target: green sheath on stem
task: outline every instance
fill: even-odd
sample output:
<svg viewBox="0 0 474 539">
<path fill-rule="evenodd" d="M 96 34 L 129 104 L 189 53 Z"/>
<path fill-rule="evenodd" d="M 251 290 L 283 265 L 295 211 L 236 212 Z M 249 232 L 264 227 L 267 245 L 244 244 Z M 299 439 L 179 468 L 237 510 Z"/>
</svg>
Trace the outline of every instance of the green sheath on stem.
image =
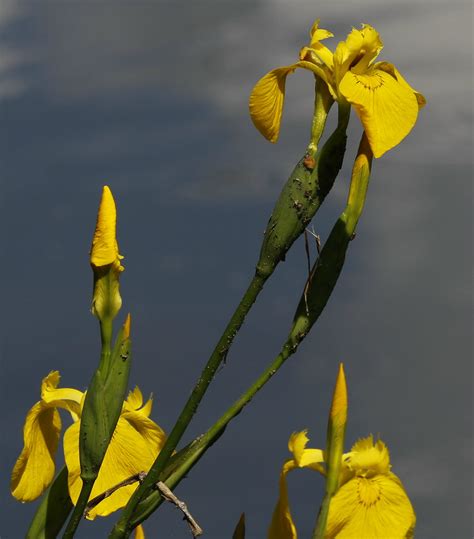
<svg viewBox="0 0 474 539">
<path fill-rule="evenodd" d="M 280 353 L 249 388 L 220 418 L 209 430 L 190 445 L 189 449 L 175 465 L 170 475 L 161 478 L 172 490 L 221 435 L 230 421 L 239 414 L 255 395 L 272 377 L 285 362 L 296 350 L 323 310 L 333 290 L 342 269 L 348 244 L 353 235 L 364 206 L 370 175 L 372 156 L 365 134 L 361 141 L 354 166 L 347 205 L 331 232 L 312 273 L 313 277 L 309 287 L 299 303 L 289 335 Z M 121 530 L 116 527 L 110 538 L 129 537 L 130 530 L 148 518 L 162 502 L 161 494 L 154 491 L 141 501 L 127 526 Z"/>
<path fill-rule="evenodd" d="M 43 497 L 40 504 L 37 509 L 26 535 L 26 539 L 55 539 L 66 521 L 73 507 L 68 491 L 68 472 L 66 467 L 64 466 L 46 492 Z"/>
<path fill-rule="evenodd" d="M 67 539 L 72 538 L 81 520 L 108 446 L 121 412 L 126 393 L 131 362 L 130 319 L 129 314 L 117 337 L 114 348 L 110 351 L 111 321 L 109 325 L 101 321 L 102 349 L 101 359 L 88 388 L 81 417 L 79 441 L 82 487 L 80 495 L 63 537 Z"/>
</svg>

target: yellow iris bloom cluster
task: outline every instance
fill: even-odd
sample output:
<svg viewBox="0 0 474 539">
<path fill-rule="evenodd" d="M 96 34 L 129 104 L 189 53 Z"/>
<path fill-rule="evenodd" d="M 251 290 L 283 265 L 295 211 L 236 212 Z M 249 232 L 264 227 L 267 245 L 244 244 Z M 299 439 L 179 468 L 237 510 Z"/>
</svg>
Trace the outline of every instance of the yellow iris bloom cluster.
<svg viewBox="0 0 474 539">
<path fill-rule="evenodd" d="M 58 371 L 53 371 L 43 379 L 41 386 L 41 400 L 32 407 L 27 414 L 23 431 L 24 447 L 13 469 L 11 480 L 11 490 L 14 497 L 23 502 L 31 501 L 39 497 L 52 482 L 55 471 L 55 457 L 61 433 L 61 420 L 58 409 L 63 409 L 69 412 L 73 422 L 65 432 L 63 440 L 65 461 L 68 472 L 68 488 L 71 501 L 76 504 L 82 485 L 79 455 L 79 436 L 81 416 L 85 393 L 73 388 L 58 388 L 60 376 Z M 123 405 L 121 413 L 91 494 L 91 499 L 124 480 L 149 469 L 166 441 L 165 432 L 149 417 L 152 409 L 152 399 L 144 403 L 141 391 L 137 386 L 128 396 Z M 129 485 L 119 489 L 89 511 L 87 518 L 93 519 L 97 516 L 105 516 L 125 506 L 137 485 Z M 137 530 L 137 537 L 143 537 L 143 529 Z"/>
<path fill-rule="evenodd" d="M 382 538 L 399 539 L 408 539 L 413 537 L 416 520 L 414 510 L 399 478 L 392 473 L 388 448 L 381 440 L 374 442 L 373 437 L 369 436 L 356 442 L 350 451 L 342 456 L 339 488 L 331 501 L 328 518 L 325 539 L 378 539 Z M 286 477 L 289 471 L 299 468 L 310 468 L 326 476 L 325 457 L 323 450 L 305 447 L 308 443 L 307 430 L 291 434 L 288 445 L 293 458 L 285 462 L 281 470 L 279 486 L 279 498 L 274 511 L 267 539 L 297 539 L 297 532 L 290 510 Z"/>
<path fill-rule="evenodd" d="M 285 95 L 286 77 L 298 68 L 303 68 L 312 72 L 321 80 L 325 82 L 333 99 L 342 103 L 348 103 L 353 106 L 366 132 L 374 156 L 379 157 L 398 144 L 406 137 L 416 123 L 419 109 L 425 105 L 426 101 L 423 95 L 413 89 L 390 62 L 374 62 L 384 45 L 377 31 L 365 23 L 360 30 L 354 29 L 349 33 L 345 41 L 341 41 L 333 52 L 319 42 L 334 35 L 330 32 L 319 28 L 319 18 L 314 24 L 310 33 L 310 44 L 301 49 L 298 63 L 274 69 L 257 82 L 250 96 L 249 103 L 250 114 L 255 126 L 270 142 L 276 142 L 279 134 Z"/>
</svg>

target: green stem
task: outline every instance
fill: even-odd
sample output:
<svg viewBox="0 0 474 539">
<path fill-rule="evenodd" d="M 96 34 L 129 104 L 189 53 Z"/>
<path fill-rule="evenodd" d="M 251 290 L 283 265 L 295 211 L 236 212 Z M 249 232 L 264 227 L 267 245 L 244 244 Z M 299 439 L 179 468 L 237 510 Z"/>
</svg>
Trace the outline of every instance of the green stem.
<svg viewBox="0 0 474 539">
<path fill-rule="evenodd" d="M 231 420 L 236 417 L 255 395 L 275 374 L 296 350 L 324 309 L 340 274 L 349 242 L 354 232 L 364 206 L 370 174 L 370 165 L 372 157 L 365 134 L 361 142 L 353 173 L 347 205 L 334 227 L 324 246 L 315 267 L 325 270 L 315 275 L 312 285 L 313 291 L 310 315 L 306 314 L 306 323 L 302 327 L 300 317 L 296 316 L 288 338 L 278 355 L 241 397 L 229 408 L 207 432 L 197 439 L 190 452 L 182 462 L 165 481 L 169 488 L 174 488 L 218 438 Z M 128 537 L 130 530 L 145 520 L 161 503 L 161 496 L 155 492 L 143 501 L 137 512 L 132 518 L 130 525 L 125 535 L 116 535 L 112 532 L 111 538 Z M 305 301 L 302 299 L 296 312 Z"/>
<path fill-rule="evenodd" d="M 318 516 L 317 522 L 311 539 L 324 539 L 325 531 L 326 531 L 327 519 L 329 511 L 330 504 L 332 497 L 332 493 L 326 492 L 322 502 Z"/>
<path fill-rule="evenodd" d="M 231 420 L 236 417 L 255 395 L 273 376 L 290 356 L 295 352 L 297 348 L 287 341 L 278 355 L 274 360 L 240 398 L 235 401 L 228 409 L 214 424 L 206 433 L 199 437 L 188 457 L 181 463 L 165 481 L 169 488 L 173 489 L 189 471 L 199 460 L 204 453 L 211 447 Z M 141 512 L 139 508 L 136 514 L 131 521 L 132 527 L 135 527 L 151 515 L 161 503 L 161 496 L 156 492 L 150 495 L 147 499 L 147 503 L 143 503 L 143 508 Z"/>
<path fill-rule="evenodd" d="M 272 257 L 271 263 L 262 263 L 262 252 L 261 254 L 256 273 L 245 294 L 208 361 L 202 373 L 159 455 L 150 469 L 145 480 L 133 494 L 109 537 L 113 539 L 128 537 L 132 528 L 130 521 L 139 503 L 150 491 L 159 478 L 191 420 L 218 368 L 224 360 L 236 334 L 266 281 L 272 274 L 278 262 L 285 258 L 280 256 Z M 315 101 L 315 117 L 312 128 L 311 141 L 316 145 L 322 135 L 328 112 L 333 101 L 328 92 L 327 88 L 324 84 L 320 83 L 322 90 L 317 93 Z M 290 184 L 294 181 L 295 170 L 289 180 Z M 313 214 L 320 205 L 313 204 L 314 208 Z M 297 237 L 302 233 L 304 226 L 297 233 Z M 290 247 L 295 238 L 289 244 L 286 250 Z M 306 172 L 311 175 L 312 168 Z M 348 116 L 344 125 L 347 126 Z M 298 163 L 296 170 L 300 170 Z M 341 137 L 339 131 L 337 136 Z M 263 245 L 262 250 L 266 250 Z"/>
<path fill-rule="evenodd" d="M 83 481 L 81 492 L 66 529 L 62 539 L 72 539 L 83 517 L 85 509 L 91 493 L 94 484 L 94 480 L 87 481 Z"/>
<path fill-rule="evenodd" d="M 310 142 L 308 146 L 307 154 L 314 156 L 317 150 L 317 147 L 323 133 L 329 111 L 334 101 L 330 94 L 327 84 L 319 79 L 318 77 L 315 77 L 315 93 L 314 110 L 312 122 Z"/>
<path fill-rule="evenodd" d="M 82 488 L 77 502 L 70 518 L 62 539 L 72 539 L 81 521 L 94 484 L 98 474 L 99 465 L 96 470 L 88 469 L 84 470 L 83 453 L 83 447 L 81 443 L 79 449 L 81 464 L 81 470 Z M 113 328 L 113 321 L 111 317 L 104 317 L 100 322 L 101 348 L 101 354 L 98 369 L 103 375 L 103 379 L 106 379 L 111 367 L 111 344 Z M 81 420 L 80 431 L 80 440 L 87 439 L 89 444 L 92 441 L 86 437 L 83 432 L 86 427 L 86 422 Z M 85 400 L 93 398 L 93 392 L 90 387 Z M 84 403 L 83 413 L 88 404 Z"/>
<path fill-rule="evenodd" d="M 218 368 L 224 360 L 236 334 L 240 328 L 245 318 L 256 299 L 269 275 L 263 276 L 257 272 L 253 278 L 248 288 L 216 346 L 201 374 L 191 394 L 158 456 L 149 471 L 146 478 L 130 499 L 110 537 L 123 537 L 131 531 L 128 522 L 141 499 L 159 479 L 160 474 L 171 456 L 195 413 L 199 404 L 203 397 Z"/>
</svg>

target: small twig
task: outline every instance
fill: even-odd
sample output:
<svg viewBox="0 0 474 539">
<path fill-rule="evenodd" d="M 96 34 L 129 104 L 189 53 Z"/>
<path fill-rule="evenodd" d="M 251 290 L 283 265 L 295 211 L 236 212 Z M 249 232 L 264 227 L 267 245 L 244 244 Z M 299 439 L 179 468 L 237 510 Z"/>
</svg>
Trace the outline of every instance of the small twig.
<svg viewBox="0 0 474 539">
<path fill-rule="evenodd" d="M 123 487 L 131 485 L 137 481 L 141 483 L 146 476 L 146 472 L 139 472 L 139 473 L 129 477 L 102 493 L 90 500 L 89 501 L 84 511 L 84 518 L 86 518 L 91 510 L 105 499 L 111 496 L 114 492 Z"/>
<path fill-rule="evenodd" d="M 203 534 L 203 530 L 197 523 L 189 512 L 185 503 L 177 498 L 164 482 L 159 481 L 156 486 L 164 498 L 168 501 L 172 503 L 182 511 L 184 518 L 188 523 L 190 527 L 193 537 L 197 537 Z"/>
<path fill-rule="evenodd" d="M 315 231 L 313 225 L 311 230 L 310 231 L 307 227 L 304 231 L 309 233 L 315 238 L 318 255 L 322 254 L 321 253 L 321 241 L 320 237 Z"/>
<path fill-rule="evenodd" d="M 311 234 L 315 239 L 317 252 L 319 257 L 321 253 L 321 243 L 320 236 L 315 232 L 313 226 L 312 229 L 305 228 L 304 234 L 305 244 L 305 249 L 307 258 L 308 268 L 308 277 L 304 289 L 305 308 L 307 316 L 309 316 L 309 308 L 307 298 L 307 294 L 312 280 L 312 276 L 310 260 L 310 253 L 307 233 Z"/>
<path fill-rule="evenodd" d="M 182 511 L 184 518 L 189 524 L 193 537 L 197 537 L 203 534 L 203 531 L 189 512 L 185 503 L 179 500 L 167 486 L 164 482 L 159 481 L 156 485 L 156 487 L 160 492 L 162 494 L 163 498 L 177 506 Z M 88 516 L 89 511 L 111 495 L 120 488 L 131 485 L 137 481 L 141 483 L 148 474 L 145 472 L 141 472 L 129 477 L 102 493 L 90 500 L 87 505 L 84 512 L 84 519 Z"/>
<path fill-rule="evenodd" d="M 305 249 L 307 261 L 308 274 L 308 278 L 309 277 L 311 269 L 310 254 L 308 238 L 308 229 L 305 229 L 304 231 L 304 235 Z"/>
</svg>

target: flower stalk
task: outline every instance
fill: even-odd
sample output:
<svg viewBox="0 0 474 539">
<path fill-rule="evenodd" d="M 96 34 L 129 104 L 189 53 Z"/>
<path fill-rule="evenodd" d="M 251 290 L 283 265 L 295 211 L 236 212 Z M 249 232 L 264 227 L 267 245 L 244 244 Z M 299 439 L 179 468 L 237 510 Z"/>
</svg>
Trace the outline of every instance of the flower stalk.
<svg viewBox="0 0 474 539">
<path fill-rule="evenodd" d="M 121 308 L 122 301 L 119 290 L 119 276 L 123 270 L 116 237 L 116 211 L 115 202 L 109 188 L 105 185 L 100 203 L 90 256 L 90 261 L 94 276 L 94 284 L 92 312 L 99 318 L 102 349 L 99 364 L 91 380 L 84 402 L 81 418 L 79 441 L 79 449 L 82 485 L 80 494 L 63 536 L 66 539 L 72 539 L 82 518 L 94 485 L 121 412 L 127 388 L 131 362 L 130 353 L 130 329 L 131 319 L 129 314 L 117 337 L 113 352 L 111 348 L 113 320 Z"/>
<path fill-rule="evenodd" d="M 312 277 L 306 294 L 309 308 L 305 307 L 305 294 L 303 294 L 297 309 L 289 335 L 280 352 L 270 364 L 239 399 L 235 401 L 210 429 L 193 443 L 183 458 L 168 477 L 162 479 L 172 490 L 221 435 L 230 421 L 237 416 L 256 394 L 276 373 L 291 355 L 293 355 L 323 310 L 333 290 L 342 269 L 347 248 L 363 209 L 370 175 L 371 152 L 364 133 L 354 165 L 347 205 L 335 225 L 321 252 L 320 256 L 312 271 Z M 132 529 L 151 515 L 163 501 L 157 492 L 151 492 L 142 499 L 141 503 L 136 505 L 136 511 L 130 514 L 128 525 L 121 528 L 121 519 L 109 537 L 115 539 L 119 537 L 128 537 Z"/>
<path fill-rule="evenodd" d="M 278 263 L 284 259 L 286 253 L 305 228 L 314 215 L 332 186 L 342 163 L 345 150 L 347 125 L 349 120 L 350 109 L 343 106 L 339 108 L 339 120 L 336 129 L 321 150 L 321 164 L 317 164 L 317 145 L 322 135 L 326 122 L 327 115 L 333 102 L 324 83 L 317 80 L 316 85 L 315 109 L 309 148 L 290 176 L 281 193 L 268 223 L 254 277 L 217 344 L 191 393 L 164 446 L 143 482 L 132 496 L 110 536 L 112 538 L 126 537 L 130 532 L 130 523 L 132 516 L 140 501 L 147 495 L 158 480 L 196 411 L 218 368 L 225 359 L 235 337 L 268 278 L 272 275 Z M 320 167 L 324 175 L 320 189 L 319 172 Z M 335 162 L 337 166 L 327 166 L 327 161 Z"/>
</svg>

